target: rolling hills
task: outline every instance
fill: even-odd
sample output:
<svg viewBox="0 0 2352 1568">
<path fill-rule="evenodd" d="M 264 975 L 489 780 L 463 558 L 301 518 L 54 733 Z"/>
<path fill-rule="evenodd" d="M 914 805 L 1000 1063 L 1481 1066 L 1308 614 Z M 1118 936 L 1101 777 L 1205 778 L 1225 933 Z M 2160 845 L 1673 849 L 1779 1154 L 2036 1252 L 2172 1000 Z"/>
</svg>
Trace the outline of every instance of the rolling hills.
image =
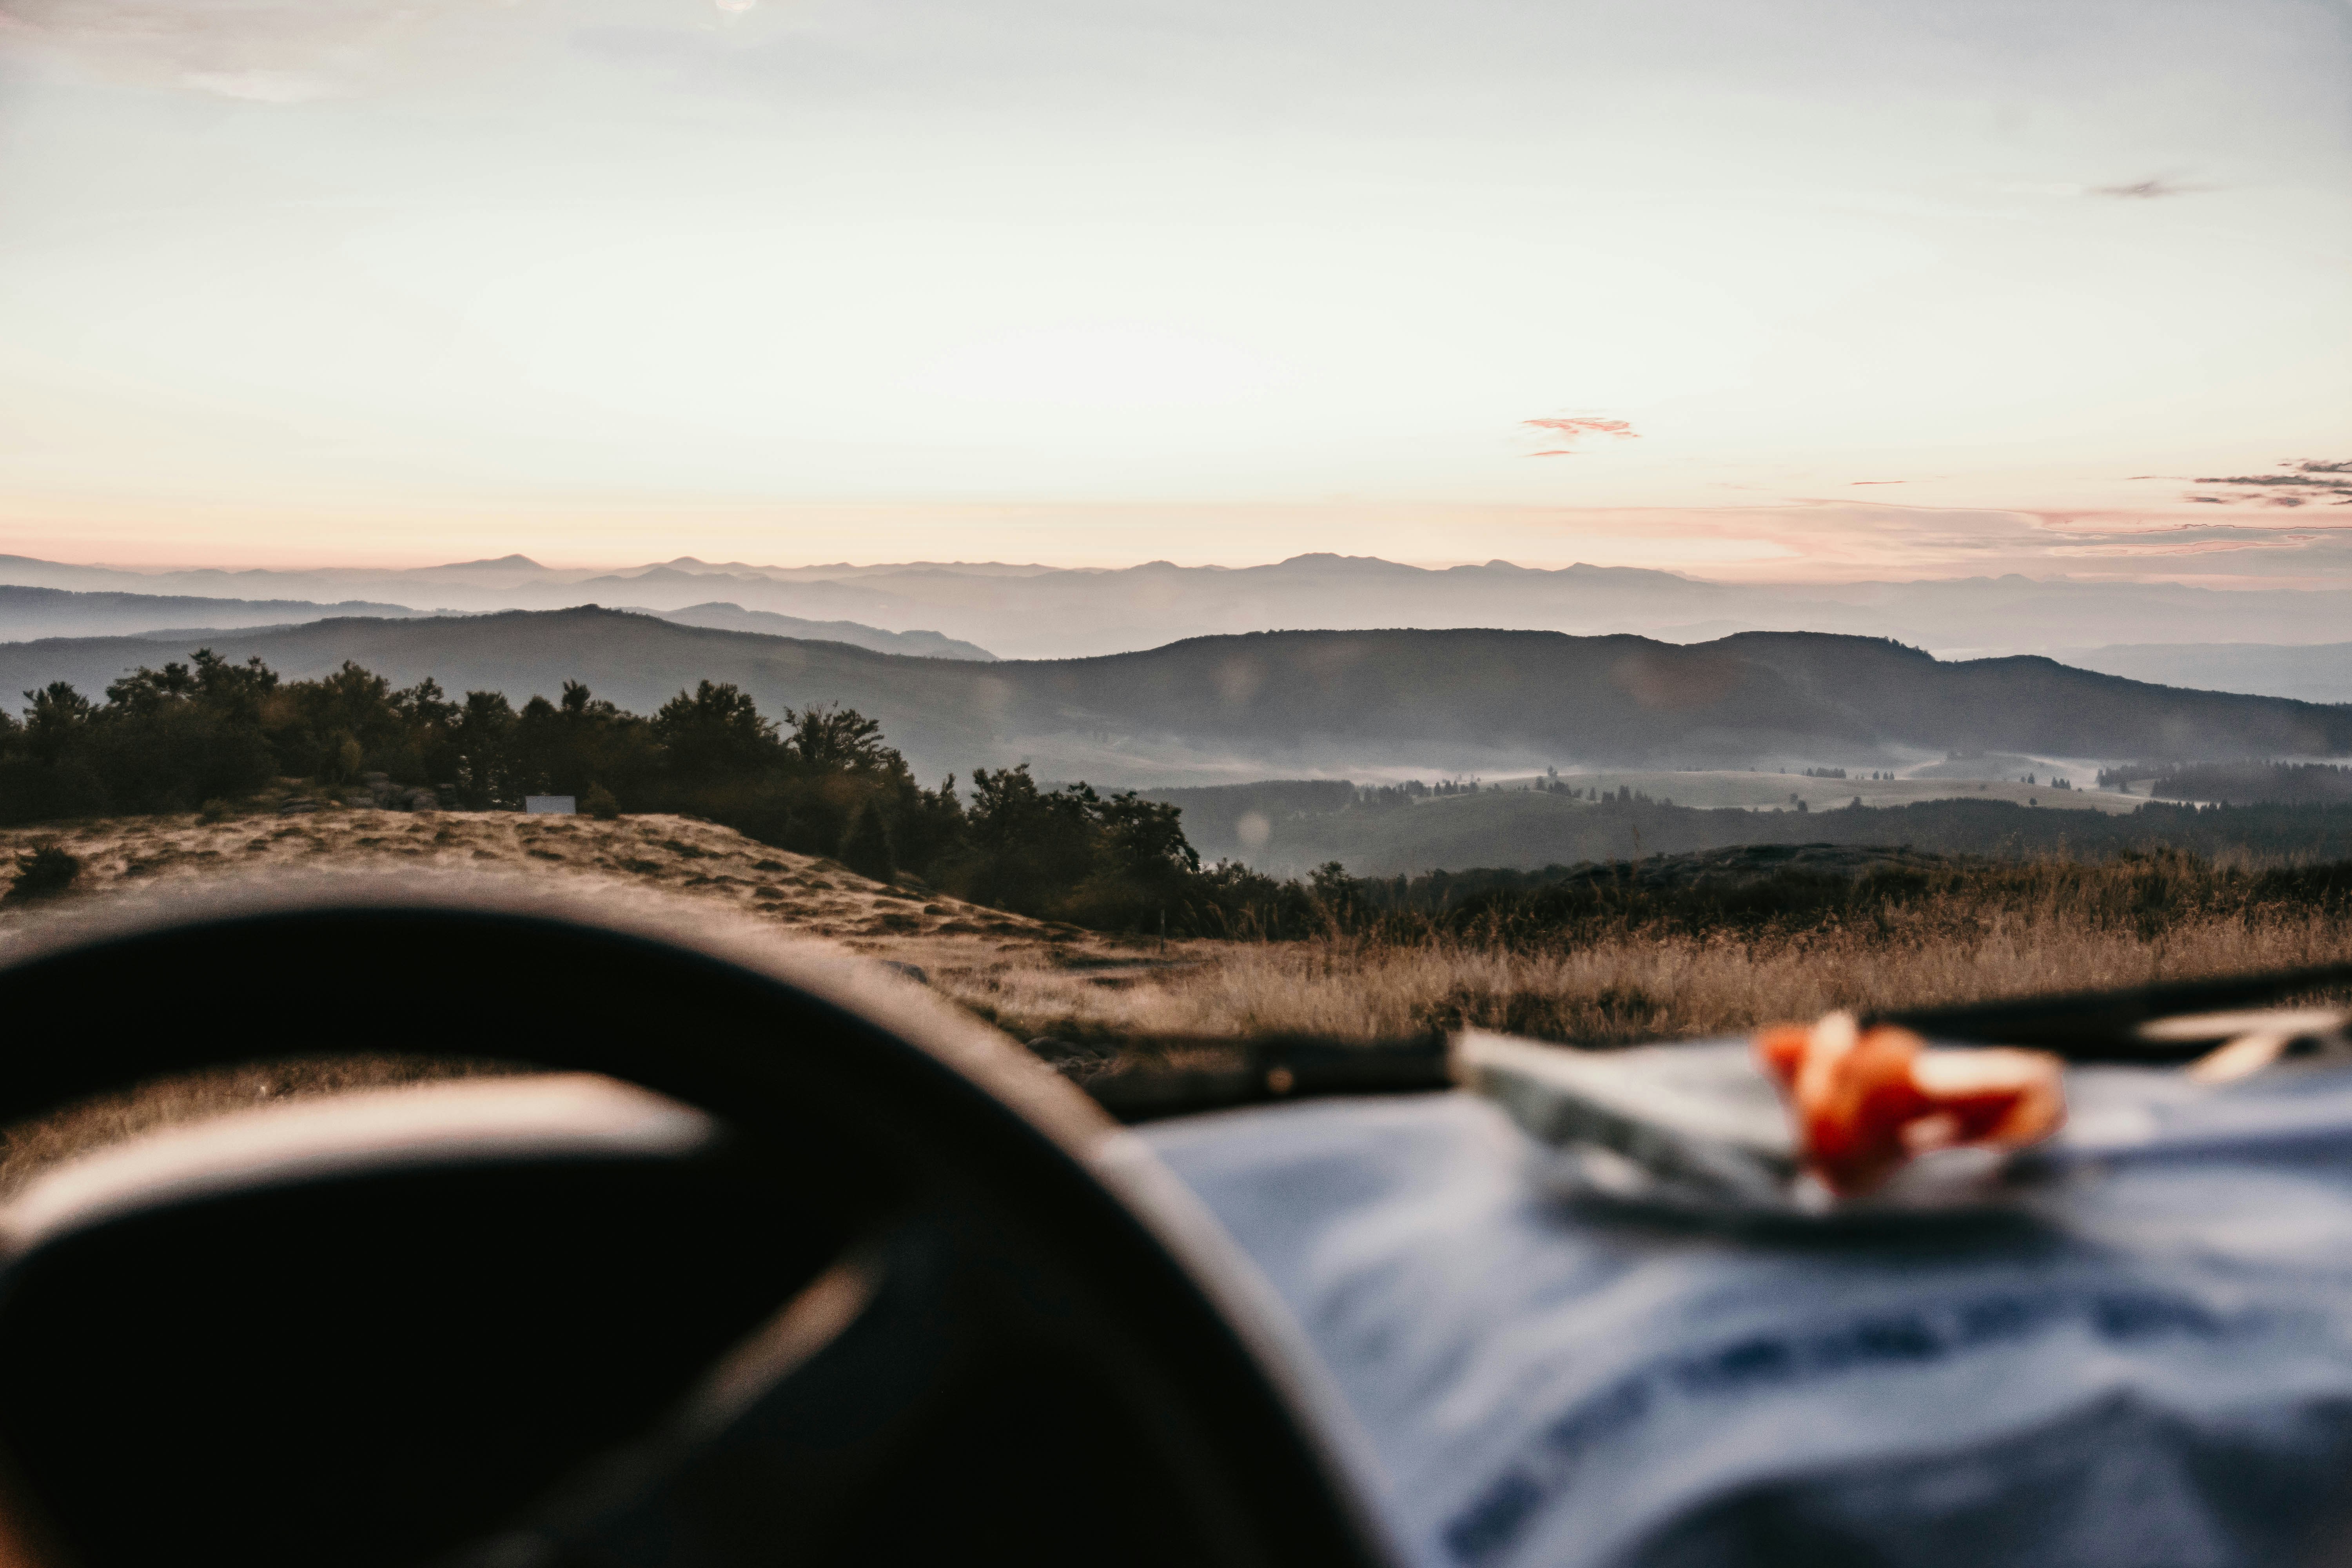
<svg viewBox="0 0 2352 1568">
<path fill-rule="evenodd" d="M 222 598 L 104 591 L 80 591 L 0 584 L 0 641 L 118 636 L 180 636 L 223 629 L 288 629 L 328 617 L 406 618 L 422 613 L 400 604 L 357 600 L 326 603 L 300 600 Z M 684 625 L 712 626 L 811 640 L 840 642 L 884 652 L 987 662 L 997 657 L 985 648 L 928 630 L 888 631 L 855 622 L 810 620 L 712 600 L 654 613 Z"/>
<path fill-rule="evenodd" d="M 1029 760 L 1040 776 L 1130 785 L 1416 768 L 1432 775 L 1594 765 L 1669 768 L 1898 764 L 1959 749 L 2122 759 L 2352 752 L 2352 709 L 2151 686 L 2030 657 L 1948 662 L 1882 640 L 1806 634 L 1744 634 L 1688 647 L 1634 637 L 1486 630 L 1269 633 L 1191 639 L 1148 651 L 1089 658 L 985 663 L 908 657 L 586 606 L 559 611 L 407 619 L 338 618 L 288 629 L 208 634 L 201 640 L 227 657 L 257 656 L 287 676 L 315 676 L 352 659 L 404 684 L 431 676 L 446 689 L 554 694 L 567 678 L 642 712 L 701 678 L 740 684 L 772 715 L 814 702 L 841 702 L 874 716 L 925 776 Z M 93 695 L 127 669 L 184 651 L 149 638 L 46 639 L 0 646 L 0 692 L 66 679 Z"/>
</svg>

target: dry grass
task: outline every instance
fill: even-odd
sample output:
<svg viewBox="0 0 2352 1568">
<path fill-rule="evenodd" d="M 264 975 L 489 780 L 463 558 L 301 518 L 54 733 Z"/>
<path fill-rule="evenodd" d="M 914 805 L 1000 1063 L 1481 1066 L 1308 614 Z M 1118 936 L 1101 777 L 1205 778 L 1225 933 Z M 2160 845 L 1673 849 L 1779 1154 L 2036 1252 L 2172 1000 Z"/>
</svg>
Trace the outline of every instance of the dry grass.
<svg viewBox="0 0 2352 1568">
<path fill-rule="evenodd" d="M 71 1157 L 162 1129 L 286 1100 L 515 1070 L 500 1064 L 457 1058 L 376 1056 L 343 1057 L 244 1065 L 161 1079 L 80 1103 L 51 1116 L 0 1130 L 0 1200 L 40 1170 Z"/>
<path fill-rule="evenodd" d="M 2352 912 L 2340 900 L 2268 897 L 2250 873 L 2174 858 L 2112 868 L 2049 863 L 1953 881 L 1938 892 L 1805 928 L 1770 922 L 1708 931 L 1662 922 L 1606 924 L 1507 944 L 1434 935 L 1414 940 L 1339 936 L 1286 944 L 1195 945 L 1184 966 L 1132 972 L 1110 984 L 1074 985 L 1066 974 L 1030 969 L 958 974 L 947 983 L 951 994 L 1014 1034 L 1087 1040 L 1144 1035 L 1226 1036 L 1289 1030 L 1369 1040 L 1471 1025 L 1576 1044 L 1609 1045 L 1732 1033 L 1837 1008 L 1896 1009 L 2352 960 Z"/>
<path fill-rule="evenodd" d="M 311 816 L 240 816 L 209 823 L 192 816 L 107 819 L 44 829 L 0 831 L 0 854 L 52 841 L 84 861 L 78 889 L 84 893 L 128 892 L 140 886 L 286 869 L 423 868 L 447 870 L 524 870 L 549 876 L 584 875 L 642 882 L 745 907 L 832 937 L 889 933 L 894 920 L 908 930 L 934 929 L 960 917 L 989 923 L 1012 919 L 949 900 L 909 900 L 903 892 L 856 876 L 832 862 L 773 850 L 709 823 L 658 815 L 604 822 L 583 816 L 530 816 L 513 813 L 404 813 L 331 808 Z"/>
</svg>

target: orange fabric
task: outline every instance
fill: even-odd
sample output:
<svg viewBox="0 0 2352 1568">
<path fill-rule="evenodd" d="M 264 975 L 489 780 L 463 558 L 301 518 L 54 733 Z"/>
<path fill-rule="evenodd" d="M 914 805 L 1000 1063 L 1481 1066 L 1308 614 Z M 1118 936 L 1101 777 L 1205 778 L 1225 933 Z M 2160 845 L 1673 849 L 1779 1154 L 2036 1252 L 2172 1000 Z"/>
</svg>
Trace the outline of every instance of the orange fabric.
<svg viewBox="0 0 2352 1568">
<path fill-rule="evenodd" d="M 1936 1148 L 1979 1143 L 2016 1148 L 2051 1135 L 2064 1120 L 2061 1063 L 2046 1053 L 2008 1049 L 1930 1050 L 1910 1031 L 1882 1026 L 1862 1033 L 1850 1015 L 1832 1014 L 1812 1026 L 1778 1026 L 1760 1032 L 1754 1044 L 1760 1065 L 1777 1080 L 1791 1107 L 1807 1163 L 1832 1190 L 1844 1196 L 1869 1191 L 1916 1154 Z"/>
</svg>

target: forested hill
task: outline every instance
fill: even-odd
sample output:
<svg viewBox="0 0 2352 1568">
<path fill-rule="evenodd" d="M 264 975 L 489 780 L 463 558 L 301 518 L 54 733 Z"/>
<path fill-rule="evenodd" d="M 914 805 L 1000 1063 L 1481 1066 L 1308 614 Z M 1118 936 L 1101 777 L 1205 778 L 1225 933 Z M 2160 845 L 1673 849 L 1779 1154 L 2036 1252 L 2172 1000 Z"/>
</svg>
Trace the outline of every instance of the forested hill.
<svg viewBox="0 0 2352 1568">
<path fill-rule="evenodd" d="M 1030 759 L 1039 775 L 1118 784 L 1360 767 L 1391 760 L 1439 770 L 1490 768 L 1513 758 L 1558 763 L 1739 766 L 1775 757 L 1860 763 L 1887 747 L 2025 752 L 2083 757 L 2211 757 L 2352 753 L 2352 708 L 2175 689 L 2021 658 L 1948 663 L 1883 640 L 1807 634 L 1747 634 L 1686 647 L 1638 637 L 1490 630 L 1285 632 L 1195 638 L 1149 651 L 1084 659 L 976 663 L 886 655 L 833 643 L 677 625 L 648 616 L 587 608 L 449 618 L 330 620 L 289 629 L 206 634 L 205 643 L 233 660 L 257 655 L 289 679 L 322 674 L 351 659 L 401 684 L 431 676 L 447 690 L 499 689 L 517 701 L 574 679 L 624 707 L 646 712 L 701 679 L 738 683 L 767 710 L 839 701 L 874 717 L 924 776 Z M 0 645 L 0 693 L 68 679 L 93 697 L 126 670 L 190 651 L 146 638 L 90 638 Z"/>
<path fill-rule="evenodd" d="M 1879 737 L 1916 745 L 2092 756 L 2189 757 L 2341 753 L 2352 749 L 2352 708 L 2160 686 L 2065 666 L 2048 658 L 2022 656 L 1946 662 L 1889 640 L 1801 633 L 1752 632 L 1728 637 L 1711 646 L 1772 668 L 1811 697 L 1828 704 Z"/>
</svg>

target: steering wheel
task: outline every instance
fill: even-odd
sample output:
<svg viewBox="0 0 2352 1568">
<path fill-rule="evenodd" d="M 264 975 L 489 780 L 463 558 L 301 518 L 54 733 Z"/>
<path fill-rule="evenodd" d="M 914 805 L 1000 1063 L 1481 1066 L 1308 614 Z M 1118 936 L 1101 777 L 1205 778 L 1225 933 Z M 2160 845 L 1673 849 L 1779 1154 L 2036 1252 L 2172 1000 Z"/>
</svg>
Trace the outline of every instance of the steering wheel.
<svg viewBox="0 0 2352 1568">
<path fill-rule="evenodd" d="M 0 1206 L 0 1485 L 23 1552 L 92 1568 L 184 1562 L 704 1568 L 785 1562 L 1377 1564 L 1390 1555 L 1327 1441 L 1331 1415 L 1213 1226 L 1138 1145 L 1060 1080 L 914 985 L 823 957 L 541 898 L 494 904 L 343 881 L 326 890 L 257 892 L 78 926 L 0 970 L 0 1125 L 165 1078 L 262 1060 L 389 1052 L 496 1060 L 512 1072 L 242 1112 L 68 1161 Z"/>
</svg>

